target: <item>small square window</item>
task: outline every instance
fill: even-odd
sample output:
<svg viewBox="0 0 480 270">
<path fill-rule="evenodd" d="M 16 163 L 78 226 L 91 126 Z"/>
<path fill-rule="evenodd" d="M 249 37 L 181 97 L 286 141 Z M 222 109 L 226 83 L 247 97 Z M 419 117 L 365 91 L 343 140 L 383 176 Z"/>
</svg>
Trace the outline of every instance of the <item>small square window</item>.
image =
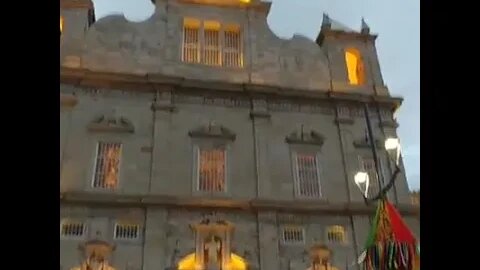
<svg viewBox="0 0 480 270">
<path fill-rule="evenodd" d="M 114 233 L 114 239 L 119 240 L 135 240 L 139 239 L 140 235 L 140 226 L 137 224 L 117 223 L 115 224 Z"/>
<path fill-rule="evenodd" d="M 85 236 L 86 232 L 86 225 L 84 222 L 76 221 L 66 219 L 61 221 L 60 228 L 60 234 L 62 238 L 66 238 L 81 239 Z"/>
<path fill-rule="evenodd" d="M 345 229 L 343 226 L 335 225 L 333 226 L 329 226 L 327 229 L 327 240 L 329 243 L 342 244 L 346 243 L 346 234 Z"/>
<path fill-rule="evenodd" d="M 283 243 L 289 245 L 293 245 L 304 244 L 305 232 L 303 227 L 299 226 L 285 226 L 282 230 L 282 239 Z"/>
</svg>

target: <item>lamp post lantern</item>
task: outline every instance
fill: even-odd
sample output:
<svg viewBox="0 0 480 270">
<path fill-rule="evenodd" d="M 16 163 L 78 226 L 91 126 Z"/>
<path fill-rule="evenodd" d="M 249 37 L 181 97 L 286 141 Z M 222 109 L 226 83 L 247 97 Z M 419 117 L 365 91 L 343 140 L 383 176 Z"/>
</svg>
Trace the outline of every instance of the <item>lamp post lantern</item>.
<svg viewBox="0 0 480 270">
<path fill-rule="evenodd" d="M 380 178 L 380 173 L 378 155 L 376 142 L 374 138 L 369 114 L 368 104 L 365 104 L 364 108 L 367 128 L 368 142 L 372 152 L 376 172 L 379 177 L 375 178 L 378 182 L 379 192 L 373 196 L 368 197 L 368 193 L 370 185 L 370 181 L 368 173 L 364 171 L 358 171 L 354 177 L 354 181 L 362 193 L 362 194 L 366 203 L 378 200 L 384 197 L 393 186 L 396 179 L 401 170 L 399 166 L 400 156 L 400 142 L 398 138 L 390 137 L 385 140 L 384 145 L 390 159 L 394 165 L 394 170 L 388 182 L 384 184 Z"/>
</svg>

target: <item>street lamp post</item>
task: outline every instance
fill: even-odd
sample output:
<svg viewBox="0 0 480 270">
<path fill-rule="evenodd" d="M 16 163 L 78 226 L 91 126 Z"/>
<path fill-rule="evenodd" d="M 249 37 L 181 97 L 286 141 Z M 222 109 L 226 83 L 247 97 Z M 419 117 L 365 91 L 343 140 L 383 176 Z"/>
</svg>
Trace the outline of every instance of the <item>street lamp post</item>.
<svg viewBox="0 0 480 270">
<path fill-rule="evenodd" d="M 377 175 L 378 186 L 380 190 L 379 193 L 372 197 L 368 198 L 368 189 L 370 185 L 370 180 L 367 172 L 361 171 L 357 172 L 354 177 L 354 180 L 356 184 L 362 192 L 362 196 L 363 196 L 366 203 L 378 200 L 379 199 L 385 197 L 387 192 L 392 188 L 397 177 L 401 170 L 399 166 L 400 156 L 400 144 L 398 138 L 387 138 L 385 141 L 385 149 L 387 150 L 389 158 L 393 159 L 393 163 L 395 167 L 391 177 L 389 181 L 384 185 L 383 184 L 380 178 L 380 172 L 377 152 L 377 148 L 375 140 L 373 135 L 369 113 L 368 105 L 366 102 L 364 108 L 367 128 L 368 142 L 370 146 L 372 153 L 374 161 L 375 168 Z"/>
</svg>

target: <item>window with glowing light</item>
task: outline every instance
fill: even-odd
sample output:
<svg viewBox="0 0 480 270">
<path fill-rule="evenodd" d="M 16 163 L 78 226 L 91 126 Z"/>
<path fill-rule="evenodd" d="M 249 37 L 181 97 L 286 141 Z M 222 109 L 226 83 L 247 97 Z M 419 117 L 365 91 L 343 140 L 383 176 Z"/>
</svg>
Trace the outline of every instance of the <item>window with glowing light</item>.
<svg viewBox="0 0 480 270">
<path fill-rule="evenodd" d="M 226 152 L 225 148 L 220 148 L 208 149 L 198 148 L 198 166 L 197 187 L 198 191 L 211 192 L 222 192 L 226 191 Z"/>
<path fill-rule="evenodd" d="M 183 37 L 182 61 L 188 63 L 198 63 L 213 66 L 236 67 L 243 67 L 242 39 L 240 26 L 232 24 L 223 26 L 217 21 L 202 21 L 191 18 L 184 18 Z"/>
<path fill-rule="evenodd" d="M 235 25 L 231 25 L 226 27 L 225 26 L 224 37 L 223 60 L 223 65 L 227 67 L 242 67 L 243 65 L 242 52 L 241 47 L 242 47 L 240 27 Z"/>
<path fill-rule="evenodd" d="M 217 66 L 221 65 L 220 52 L 220 23 L 213 21 L 205 21 L 204 24 L 204 33 L 203 31 L 204 36 L 203 57 L 203 63 L 207 65 Z"/>
<path fill-rule="evenodd" d="M 60 224 L 60 234 L 62 238 L 77 239 L 81 239 L 85 236 L 87 227 L 85 223 L 80 221 L 76 221 L 67 219 L 63 219 Z"/>
<path fill-rule="evenodd" d="M 183 38 L 183 48 L 182 61 L 189 63 L 200 63 L 200 39 L 199 37 L 200 21 L 194 19 L 190 19 L 186 18 L 184 21 Z"/>
<path fill-rule="evenodd" d="M 365 83 L 364 65 L 360 52 L 356 49 L 350 48 L 345 51 L 345 58 L 347 70 L 349 84 L 354 85 L 361 85 Z"/>
<path fill-rule="evenodd" d="M 114 229 L 114 239 L 119 240 L 134 240 L 139 239 L 140 235 L 140 227 L 138 224 L 122 223 L 116 223 Z"/>
<path fill-rule="evenodd" d="M 317 198 L 321 197 L 320 176 L 319 168 L 318 159 L 317 155 L 313 153 L 294 153 L 293 157 L 294 161 L 294 177 L 295 183 L 296 195 L 300 197 L 311 198 Z"/>
<path fill-rule="evenodd" d="M 343 226 L 335 225 L 333 226 L 329 226 L 326 231 L 327 239 L 328 242 L 334 244 L 342 244 L 346 243 L 346 232 L 344 227 Z"/>
<path fill-rule="evenodd" d="M 281 231 L 282 235 L 282 242 L 285 244 L 289 245 L 294 244 L 292 245 L 300 244 L 304 244 L 305 232 L 304 228 L 300 226 L 284 226 Z"/>
<path fill-rule="evenodd" d="M 120 158 L 121 154 L 122 144 L 116 143 L 98 142 L 97 147 L 96 158 L 94 174 L 92 186 L 95 188 L 108 189 L 114 189 L 118 187 L 119 174 Z"/>
<path fill-rule="evenodd" d="M 60 37 L 62 35 L 63 31 L 64 20 L 62 16 L 60 16 Z"/>
</svg>

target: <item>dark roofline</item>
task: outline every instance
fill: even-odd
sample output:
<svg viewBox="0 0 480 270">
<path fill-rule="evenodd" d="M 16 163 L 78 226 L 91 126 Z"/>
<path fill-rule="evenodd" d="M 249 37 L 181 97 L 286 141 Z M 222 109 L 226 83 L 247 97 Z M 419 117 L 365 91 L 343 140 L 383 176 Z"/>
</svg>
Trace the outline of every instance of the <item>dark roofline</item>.
<svg viewBox="0 0 480 270">
<path fill-rule="evenodd" d="M 378 35 L 374 34 L 370 34 L 354 32 L 348 32 L 323 28 L 318 35 L 316 39 L 316 43 L 321 46 L 323 42 L 326 37 L 332 37 L 348 39 L 355 39 L 365 41 L 375 41 L 378 36 Z"/>
</svg>

